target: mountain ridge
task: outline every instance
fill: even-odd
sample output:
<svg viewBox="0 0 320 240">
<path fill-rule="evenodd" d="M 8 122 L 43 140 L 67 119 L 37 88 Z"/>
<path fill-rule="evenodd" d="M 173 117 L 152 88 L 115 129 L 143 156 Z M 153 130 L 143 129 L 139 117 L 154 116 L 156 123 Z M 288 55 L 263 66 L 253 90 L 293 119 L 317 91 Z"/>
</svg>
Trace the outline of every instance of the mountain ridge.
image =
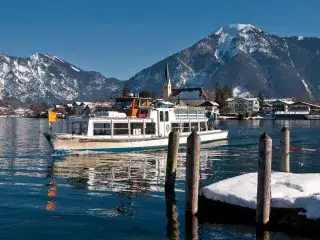
<svg viewBox="0 0 320 240">
<path fill-rule="evenodd" d="M 113 77 L 109 78 L 104 77 L 101 73 L 94 71 L 86 71 L 54 55 L 41 53 L 37 53 L 27 57 L 16 57 L 3 54 L 0 55 L 0 99 L 5 99 L 9 97 L 13 97 L 25 102 L 32 103 L 45 101 L 50 103 L 62 101 L 87 100 L 97 100 L 109 97 L 120 92 L 123 84 L 121 81 Z"/>
<path fill-rule="evenodd" d="M 318 80 L 320 73 L 320 38 L 316 37 L 290 36 L 280 36 L 270 33 L 250 24 L 230 24 L 221 26 L 212 33 L 188 47 L 165 58 L 138 72 L 127 81 L 134 94 L 144 90 L 157 93 L 160 97 L 163 82 L 165 66 L 168 62 L 171 80 L 174 87 L 203 87 L 208 91 L 213 91 L 216 83 L 227 84 L 231 86 L 236 93 L 248 92 L 255 96 L 261 89 L 265 95 L 275 97 L 294 97 L 304 90 L 314 97 L 320 96 L 320 84 Z M 15 57 L 4 54 L 0 54 L 0 100 L 12 97 L 24 102 L 32 103 L 45 101 L 51 103 L 80 100 L 87 101 L 109 98 L 117 95 L 121 92 L 124 82 L 114 77 L 106 77 L 96 71 L 87 71 L 52 54 L 35 53 L 29 57 Z"/>
<path fill-rule="evenodd" d="M 320 73 L 315 66 L 320 60 L 319 54 L 320 48 L 320 38 L 314 37 L 291 36 L 283 37 L 268 33 L 250 24 L 232 24 L 222 26 L 213 33 L 186 48 L 163 59 L 149 67 L 144 69 L 136 74 L 128 80 L 129 86 L 136 91 L 143 89 L 161 89 L 164 67 L 165 63 L 168 62 L 173 84 L 178 87 L 189 86 L 202 86 L 211 91 L 217 82 L 228 84 L 235 88 L 244 92 L 249 92 L 255 95 L 261 90 L 267 95 L 278 97 L 287 96 L 291 97 L 296 95 L 303 91 L 307 91 L 315 97 L 318 93 L 317 86 L 318 84 L 316 76 Z"/>
</svg>

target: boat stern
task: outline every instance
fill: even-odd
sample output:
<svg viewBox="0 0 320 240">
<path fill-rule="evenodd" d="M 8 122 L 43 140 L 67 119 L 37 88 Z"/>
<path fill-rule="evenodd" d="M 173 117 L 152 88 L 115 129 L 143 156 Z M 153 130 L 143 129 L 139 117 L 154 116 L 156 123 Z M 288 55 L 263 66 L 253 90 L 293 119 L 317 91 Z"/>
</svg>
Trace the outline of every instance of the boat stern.
<svg viewBox="0 0 320 240">
<path fill-rule="evenodd" d="M 53 148 L 54 148 L 54 142 L 56 138 L 56 135 L 54 133 L 46 132 L 44 133 L 43 133 L 49 145 Z"/>
</svg>

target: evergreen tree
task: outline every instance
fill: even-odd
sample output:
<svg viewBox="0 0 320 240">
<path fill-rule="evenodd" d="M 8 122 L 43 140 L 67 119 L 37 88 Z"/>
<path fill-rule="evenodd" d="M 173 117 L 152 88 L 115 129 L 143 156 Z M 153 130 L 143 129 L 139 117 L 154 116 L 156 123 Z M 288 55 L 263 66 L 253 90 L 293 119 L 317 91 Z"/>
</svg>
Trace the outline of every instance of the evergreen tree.
<svg viewBox="0 0 320 240">
<path fill-rule="evenodd" d="M 222 85 L 219 84 L 221 83 L 217 83 L 215 89 L 215 102 L 217 102 L 218 103 L 220 108 L 223 108 L 227 106 L 226 100 L 229 98 L 233 97 L 233 91 L 231 87 L 226 84 L 222 86 Z"/>
<path fill-rule="evenodd" d="M 258 95 L 258 100 L 261 107 L 264 103 L 265 97 L 262 91 L 260 91 Z"/>
<path fill-rule="evenodd" d="M 139 95 L 141 97 L 146 98 L 150 98 L 151 97 L 151 93 L 149 91 L 145 90 L 144 90 L 140 92 Z"/>
<path fill-rule="evenodd" d="M 217 82 L 215 88 L 215 102 L 219 104 L 220 105 L 221 105 L 223 101 L 222 100 L 222 88 L 219 82 Z"/>
<path fill-rule="evenodd" d="M 122 93 L 122 96 L 127 96 L 131 91 L 129 87 L 127 82 L 125 82 Z"/>
</svg>

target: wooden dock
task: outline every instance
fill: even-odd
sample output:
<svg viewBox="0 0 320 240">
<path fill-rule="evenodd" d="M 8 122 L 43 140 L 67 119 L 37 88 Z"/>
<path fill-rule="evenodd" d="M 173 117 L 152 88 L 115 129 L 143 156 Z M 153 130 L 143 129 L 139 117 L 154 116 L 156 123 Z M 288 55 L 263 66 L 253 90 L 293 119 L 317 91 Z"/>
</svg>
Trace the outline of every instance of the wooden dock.
<svg viewBox="0 0 320 240">
<path fill-rule="evenodd" d="M 273 206 L 271 192 L 271 179 L 273 175 L 271 171 L 272 153 L 272 139 L 265 133 L 260 136 L 257 157 L 257 171 L 255 179 L 254 200 L 250 202 L 251 206 L 242 206 L 235 202 L 229 203 L 225 201 L 203 196 L 205 194 L 199 194 L 199 176 L 200 144 L 199 137 L 196 132 L 192 132 L 188 138 L 187 148 L 186 177 L 186 187 L 185 198 L 186 234 L 187 238 L 198 239 L 197 228 L 198 221 L 223 224 L 235 224 L 256 226 L 256 234 L 258 239 L 269 239 L 268 231 L 279 232 L 283 232 L 296 235 L 305 236 L 317 239 L 320 235 L 320 218 L 307 218 L 308 214 L 307 210 L 301 207 Z M 168 154 L 168 161 L 166 185 L 166 194 L 167 202 L 175 203 L 174 185 L 175 178 L 171 175 L 175 173 L 177 154 L 176 138 L 178 138 L 178 133 L 172 133 L 169 139 Z M 286 127 L 281 130 L 280 159 L 280 168 L 283 173 L 279 174 L 291 176 L 295 174 L 290 174 L 290 130 Z M 167 206 L 167 216 L 169 210 L 170 222 L 176 223 L 176 216 L 172 216 L 172 205 Z M 172 237 L 177 236 L 177 226 L 171 228 L 175 233 Z M 230 190 L 230 196 L 234 192 Z"/>
</svg>

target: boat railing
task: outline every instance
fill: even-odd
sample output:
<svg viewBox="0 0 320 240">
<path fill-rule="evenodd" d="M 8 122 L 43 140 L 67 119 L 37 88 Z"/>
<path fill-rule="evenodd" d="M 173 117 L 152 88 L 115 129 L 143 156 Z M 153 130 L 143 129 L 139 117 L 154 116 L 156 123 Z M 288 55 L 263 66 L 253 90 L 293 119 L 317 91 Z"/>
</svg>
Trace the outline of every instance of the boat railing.
<svg viewBox="0 0 320 240">
<path fill-rule="evenodd" d="M 309 111 L 286 111 L 288 112 L 284 111 L 277 111 L 273 114 L 279 115 L 283 115 L 294 114 L 309 114 Z"/>
<path fill-rule="evenodd" d="M 206 118 L 206 110 L 202 108 L 194 107 L 190 107 L 192 108 L 178 108 L 174 109 L 174 112 L 176 119 L 202 119 Z"/>
</svg>

